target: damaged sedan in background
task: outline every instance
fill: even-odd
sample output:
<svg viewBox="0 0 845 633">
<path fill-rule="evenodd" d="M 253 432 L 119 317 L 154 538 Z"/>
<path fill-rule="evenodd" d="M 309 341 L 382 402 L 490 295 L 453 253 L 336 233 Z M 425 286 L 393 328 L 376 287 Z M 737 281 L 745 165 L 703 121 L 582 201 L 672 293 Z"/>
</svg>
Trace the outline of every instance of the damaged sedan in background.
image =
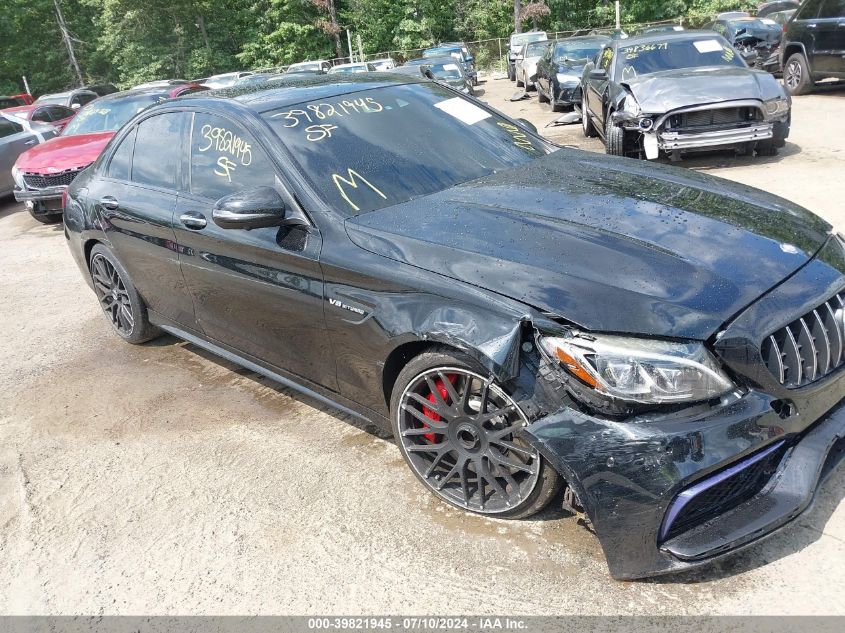
<svg viewBox="0 0 845 633">
<path fill-rule="evenodd" d="M 805 509 L 838 455 L 845 429 L 845 327 L 845 247 L 828 224 L 796 205 L 754 189 L 692 172 L 556 147 L 513 119 L 437 83 L 396 75 L 366 72 L 339 83 L 327 76 L 190 96 L 150 107 L 121 128 L 100 157 L 69 186 L 64 219 L 69 248 L 116 334 L 138 345 L 165 331 L 391 431 L 411 471 L 429 491 L 458 508 L 497 518 L 529 517 L 556 499 L 592 525 L 615 578 L 643 577 L 697 565 L 750 543 L 786 524 Z"/>
<path fill-rule="evenodd" d="M 784 145 L 790 129 L 791 100 L 779 82 L 769 73 L 749 68 L 734 48 L 722 37 L 713 32 L 686 32 L 646 35 L 609 43 L 593 62 L 586 66 L 582 75 L 583 107 L 582 125 L 585 136 L 602 136 L 608 154 L 656 159 L 663 152 L 675 161 L 685 153 L 730 148 L 744 154 L 773 155 Z"/>
</svg>

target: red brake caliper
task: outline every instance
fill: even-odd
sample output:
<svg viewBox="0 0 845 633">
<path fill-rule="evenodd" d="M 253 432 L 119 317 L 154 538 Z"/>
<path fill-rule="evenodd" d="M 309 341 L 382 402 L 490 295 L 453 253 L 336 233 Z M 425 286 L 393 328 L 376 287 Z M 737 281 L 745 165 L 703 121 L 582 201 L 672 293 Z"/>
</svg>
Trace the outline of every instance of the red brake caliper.
<svg viewBox="0 0 845 633">
<path fill-rule="evenodd" d="M 450 405 L 450 399 L 446 388 L 442 380 L 439 377 L 435 382 L 435 386 L 439 394 L 446 403 Z M 440 421 L 442 417 L 429 407 L 423 407 L 423 412 L 426 417 L 435 421 Z M 428 433 L 423 436 L 431 443 L 436 443 L 436 433 Z M 457 379 L 457 374 L 447 374 L 447 378 L 453 387 Z M 438 401 L 434 393 L 430 393 L 427 398 L 430 402 L 434 403 Z M 425 423 L 423 428 L 429 428 Z"/>
</svg>

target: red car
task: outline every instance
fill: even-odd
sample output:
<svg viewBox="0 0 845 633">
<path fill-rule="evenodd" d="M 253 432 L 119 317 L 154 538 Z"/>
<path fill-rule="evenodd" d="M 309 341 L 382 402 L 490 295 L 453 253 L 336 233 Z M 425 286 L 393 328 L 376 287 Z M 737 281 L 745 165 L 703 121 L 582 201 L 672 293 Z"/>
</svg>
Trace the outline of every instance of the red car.
<svg viewBox="0 0 845 633">
<path fill-rule="evenodd" d="M 35 99 L 31 94 L 27 93 L 19 93 L 21 94 L 14 95 L 10 98 L 16 99 L 22 105 L 29 105 L 34 103 Z"/>
<path fill-rule="evenodd" d="M 34 104 L 9 108 L 2 110 L 6 113 L 28 121 L 34 121 L 51 124 L 61 132 L 75 115 L 77 111 L 65 106 L 54 104 Z"/>
<path fill-rule="evenodd" d="M 95 161 L 119 128 L 137 113 L 150 105 L 184 94 L 209 89 L 198 84 L 184 84 L 179 86 L 148 90 L 136 90 L 114 93 L 97 99 L 82 108 L 65 128 L 62 135 L 34 147 L 19 156 L 12 171 L 16 186 L 14 191 L 15 199 L 25 203 L 29 211 L 35 219 L 43 223 L 60 222 L 62 211 L 62 194 L 78 173 Z"/>
</svg>

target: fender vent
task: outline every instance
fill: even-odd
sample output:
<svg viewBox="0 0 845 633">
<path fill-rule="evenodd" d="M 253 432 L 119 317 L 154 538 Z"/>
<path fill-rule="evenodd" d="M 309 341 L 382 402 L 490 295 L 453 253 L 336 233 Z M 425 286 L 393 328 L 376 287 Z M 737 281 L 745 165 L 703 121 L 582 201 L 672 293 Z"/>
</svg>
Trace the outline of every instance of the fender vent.
<svg viewBox="0 0 845 633">
<path fill-rule="evenodd" d="M 837 369 L 843 364 L 845 347 L 845 323 L 842 318 L 845 311 L 845 293 L 839 293 L 813 310 L 767 337 L 762 343 L 761 354 L 764 362 L 771 373 L 781 384 L 789 388 L 801 387 L 825 376 Z"/>
</svg>

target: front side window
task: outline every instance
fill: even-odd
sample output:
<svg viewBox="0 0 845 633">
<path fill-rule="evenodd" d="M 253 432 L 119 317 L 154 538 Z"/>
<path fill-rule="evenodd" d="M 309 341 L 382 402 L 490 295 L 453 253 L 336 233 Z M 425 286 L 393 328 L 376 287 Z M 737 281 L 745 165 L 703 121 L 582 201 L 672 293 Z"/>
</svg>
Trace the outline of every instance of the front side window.
<svg viewBox="0 0 845 633">
<path fill-rule="evenodd" d="M 824 0 L 819 13 L 819 18 L 824 19 L 845 17 L 845 0 Z"/>
<path fill-rule="evenodd" d="M 200 112 L 194 114 L 191 137 L 191 193 L 214 200 L 248 188 L 263 186 L 274 186 L 275 172 L 269 158 L 253 137 L 240 126 L 222 117 Z"/>
<path fill-rule="evenodd" d="M 92 101 L 97 97 L 93 94 L 80 94 L 73 97 L 71 101 L 71 106 L 75 105 L 79 106 L 83 106 Z"/>
<path fill-rule="evenodd" d="M 41 108 L 36 110 L 31 117 L 31 121 L 42 122 L 49 122 L 54 120 L 51 115 L 50 109 L 46 108 Z"/>
<path fill-rule="evenodd" d="M 803 20 L 814 19 L 818 17 L 821 6 L 823 0 L 808 0 L 798 9 L 798 13 L 795 19 Z"/>
<path fill-rule="evenodd" d="M 614 55 L 612 47 L 606 47 L 602 52 L 599 67 L 609 73 L 611 65 Z"/>
<path fill-rule="evenodd" d="M 132 131 L 122 140 L 119 146 L 112 156 L 108 169 L 108 176 L 115 179 L 127 181 L 130 179 L 133 151 L 134 150 L 137 127 L 133 127 Z"/>
<path fill-rule="evenodd" d="M 171 189 L 177 188 L 179 166 L 181 161 L 181 146 L 183 113 L 175 112 L 153 116 L 142 121 L 137 128 L 131 172 L 131 180 L 136 183 Z"/>
<path fill-rule="evenodd" d="M 420 83 L 365 90 L 320 101 L 306 102 L 263 113 L 264 117 L 293 155 L 303 174 L 327 203 L 344 215 L 354 215 L 397 204 L 526 163 L 549 153 L 553 147 L 502 117 L 437 84 Z"/>
</svg>

